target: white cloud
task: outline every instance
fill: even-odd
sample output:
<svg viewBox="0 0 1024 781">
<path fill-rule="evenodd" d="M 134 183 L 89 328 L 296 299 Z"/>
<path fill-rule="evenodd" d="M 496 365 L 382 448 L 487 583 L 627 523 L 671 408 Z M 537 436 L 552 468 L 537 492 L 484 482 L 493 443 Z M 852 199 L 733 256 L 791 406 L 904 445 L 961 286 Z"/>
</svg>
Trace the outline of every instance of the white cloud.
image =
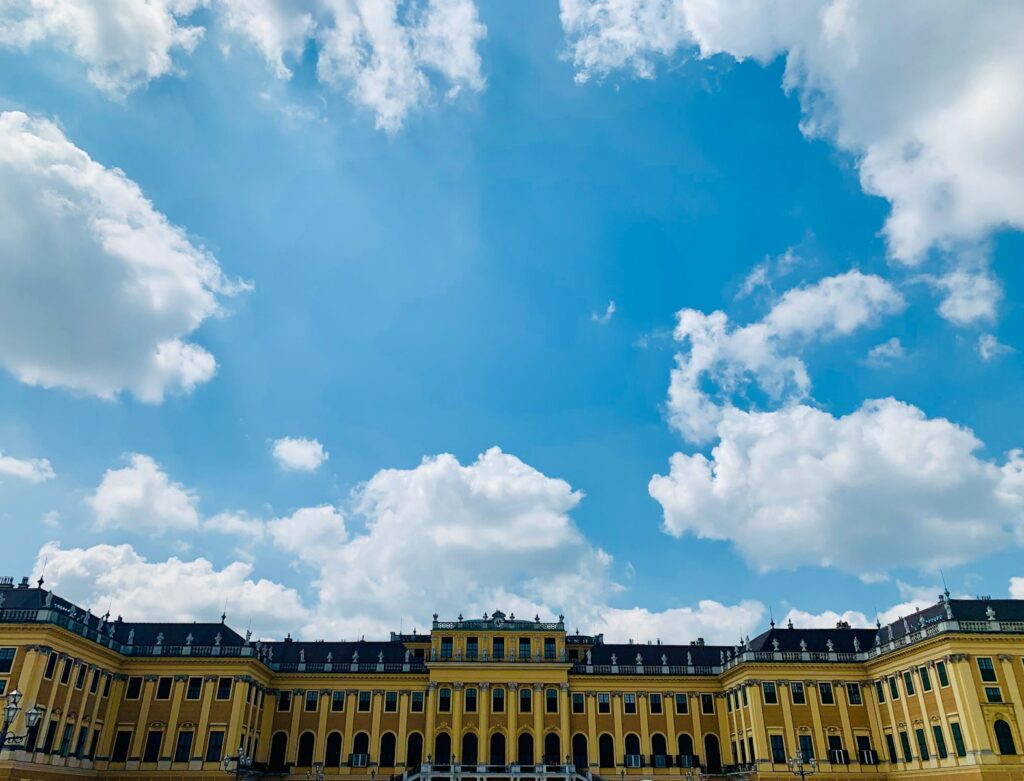
<svg viewBox="0 0 1024 781">
<path fill-rule="evenodd" d="M 50 528 L 60 528 L 60 512 L 53 510 L 44 513 L 41 518 L 41 524 Z"/>
<path fill-rule="evenodd" d="M 992 334 L 983 334 L 979 336 L 978 345 L 978 351 L 981 358 L 986 362 L 991 361 L 1002 355 L 1014 352 L 1014 349 L 1002 343 Z"/>
<path fill-rule="evenodd" d="M 109 603 L 112 614 L 123 615 L 127 621 L 218 621 L 226 602 L 230 624 L 237 629 L 251 619 L 257 636 L 273 633 L 279 637 L 306 617 L 307 611 L 296 591 L 265 579 L 253 579 L 253 565 L 235 562 L 219 570 L 205 558 L 184 561 L 173 557 L 165 561 L 150 562 L 128 545 L 98 545 L 87 548 L 62 549 L 58 543 L 51 542 L 41 547 L 35 568 L 41 571 L 44 561 L 48 586 L 64 597 L 92 610 L 97 615 L 105 612 Z"/>
<path fill-rule="evenodd" d="M 203 4 L 202 0 L 18 0 L 8 0 L 0 6 L 0 45 L 27 48 L 46 41 L 66 51 L 86 65 L 89 80 L 112 97 L 122 97 L 152 80 L 175 71 L 174 56 L 176 52 L 190 54 L 203 36 L 203 28 L 187 24 L 188 17 Z"/>
<path fill-rule="evenodd" d="M 967 325 L 980 321 L 993 321 L 996 317 L 996 308 L 1002 296 L 1001 286 L 986 268 L 972 270 L 956 270 L 932 281 L 933 287 L 941 291 L 944 296 L 938 308 L 940 315 L 956 325 Z"/>
<path fill-rule="evenodd" d="M 828 610 L 816 614 L 793 608 L 788 611 L 782 622 L 783 626 L 791 621 L 794 626 L 801 628 L 835 628 L 838 622 L 845 622 L 854 627 L 868 627 L 874 625 L 863 612 L 850 610 L 839 613 L 833 610 Z"/>
<path fill-rule="evenodd" d="M 772 293 L 774 282 L 792 272 L 792 270 L 804 260 L 798 255 L 795 247 L 788 247 L 785 252 L 775 258 L 767 257 L 749 272 L 735 297 L 737 300 L 745 298 L 762 288 Z"/>
<path fill-rule="evenodd" d="M 208 518 L 202 524 L 204 530 L 229 535 L 235 535 L 246 538 L 254 542 L 263 540 L 266 533 L 266 526 L 263 520 L 254 518 L 243 512 L 222 512 Z"/>
<path fill-rule="evenodd" d="M 657 639 L 674 642 L 687 642 L 704 636 L 710 642 L 728 643 L 734 642 L 740 637 L 756 632 L 764 617 L 765 609 L 762 603 L 752 600 L 744 600 L 736 605 L 727 605 L 711 600 L 700 600 L 696 609 L 688 607 L 672 608 L 659 612 L 654 612 L 641 608 L 604 610 L 592 631 L 605 633 L 608 642 L 624 642 L 631 638 L 641 643 Z"/>
<path fill-rule="evenodd" d="M 840 613 L 830 610 L 815 614 L 793 608 L 786 615 L 784 622 L 793 621 L 794 626 L 814 628 L 834 628 L 837 621 L 845 621 L 855 627 L 874 627 L 879 620 L 883 625 L 894 622 L 919 610 L 936 603 L 941 599 L 942 588 L 936 585 L 926 586 L 914 586 L 898 579 L 896 583 L 900 598 L 900 602 L 880 611 L 872 619 L 860 611 L 850 610 Z M 964 594 L 952 594 L 953 598 L 963 599 L 969 597 Z"/>
<path fill-rule="evenodd" d="M 65 388 L 110 399 L 127 389 L 142 401 L 158 403 L 170 392 L 189 392 L 215 375 L 215 358 L 201 346 L 185 341 L 207 318 L 221 314 L 218 296 L 231 295 L 245 287 L 226 280 L 214 257 L 191 242 L 182 229 L 170 224 L 121 171 L 103 167 L 68 140 L 56 124 L 17 112 L 0 113 L 0 321 L 0 363 L 25 384 Z"/>
<path fill-rule="evenodd" d="M 609 323 L 616 311 L 616 305 L 614 300 L 610 300 L 607 305 L 603 313 L 592 313 L 591 316 L 592 321 L 604 326 Z"/>
<path fill-rule="evenodd" d="M 100 529 L 116 528 L 157 533 L 168 531 L 196 529 L 199 525 L 199 514 L 196 508 L 198 497 L 179 483 L 172 482 L 151 457 L 137 453 L 128 455 L 128 466 L 118 469 L 107 470 L 95 492 L 85 500 L 95 514 L 96 527 Z"/>
<path fill-rule="evenodd" d="M 289 516 L 273 519 L 267 525 L 270 536 L 278 549 L 291 553 L 306 561 L 329 560 L 334 550 L 346 541 L 347 533 L 343 516 L 337 509 L 329 505 L 323 505 L 316 507 L 301 508 Z"/>
<path fill-rule="evenodd" d="M 48 459 L 42 458 L 18 458 L 6 455 L 0 450 L 0 477 L 8 476 L 27 481 L 35 484 L 53 479 L 56 475 Z"/>
<path fill-rule="evenodd" d="M 1024 577 L 1014 577 L 1010 579 L 1009 595 L 1012 599 L 1024 599 Z"/>
<path fill-rule="evenodd" d="M 988 2 L 982 15 L 972 5 L 950 0 L 928 4 L 926 14 L 916 3 L 825 2 L 715 2 L 707 0 L 561 0 L 561 19 L 580 82 L 623 68 L 647 79 L 655 74 L 657 60 L 692 52 L 705 59 L 719 53 L 766 63 L 780 55 L 786 56 L 785 89 L 798 93 L 803 111 L 802 131 L 809 137 L 825 137 L 856 158 L 864 191 L 887 198 L 893 207 L 884 229 L 892 257 L 906 263 L 918 263 L 929 248 L 952 250 L 976 244 L 1003 227 L 1024 228 L 1024 145 L 1019 144 L 1019 130 L 1024 120 L 1024 53 L 1017 33 L 1024 25 L 1024 6 L 1012 0 Z"/>
<path fill-rule="evenodd" d="M 878 277 L 854 271 L 826 278 L 814 284 L 789 290 L 775 304 L 763 320 L 743 327 L 733 326 L 724 312 L 717 311 L 708 315 L 693 309 L 682 309 L 677 315 L 676 340 L 684 344 L 684 351 L 677 354 L 669 388 L 668 411 L 671 424 L 692 442 L 706 442 L 714 437 L 718 423 L 734 396 L 753 384 L 775 401 L 803 399 L 810 391 L 810 380 L 802 359 L 788 353 L 796 344 L 814 339 L 836 338 L 877 322 L 882 316 L 902 311 L 905 305 L 903 298 L 890 284 Z M 715 385 L 715 394 L 709 392 L 708 383 Z"/>
<path fill-rule="evenodd" d="M 905 351 L 900 339 L 895 336 L 885 342 L 881 343 L 870 349 L 865 362 L 870 366 L 879 367 L 887 366 L 905 357 Z"/>
<path fill-rule="evenodd" d="M 317 439 L 284 437 L 273 441 L 272 452 L 274 457 L 282 468 L 287 470 L 308 471 L 314 471 L 325 461 L 329 458 L 329 454 Z"/>
<path fill-rule="evenodd" d="M 840 418 L 804 405 L 791 405 L 773 412 L 748 412 L 726 408 L 715 432 L 719 440 L 710 457 L 677 453 L 670 458 L 670 474 L 653 476 L 648 492 L 663 506 L 665 531 L 677 537 L 690 532 L 702 538 L 730 541 L 748 564 L 761 571 L 808 566 L 831 566 L 871 580 L 896 568 L 933 568 L 965 562 L 1011 542 L 1024 526 L 1024 459 L 1020 451 L 1012 451 L 1002 464 L 982 460 L 975 454 L 982 444 L 971 431 L 943 419 L 928 419 L 919 409 L 891 398 L 865 402 L 860 409 Z"/>
</svg>

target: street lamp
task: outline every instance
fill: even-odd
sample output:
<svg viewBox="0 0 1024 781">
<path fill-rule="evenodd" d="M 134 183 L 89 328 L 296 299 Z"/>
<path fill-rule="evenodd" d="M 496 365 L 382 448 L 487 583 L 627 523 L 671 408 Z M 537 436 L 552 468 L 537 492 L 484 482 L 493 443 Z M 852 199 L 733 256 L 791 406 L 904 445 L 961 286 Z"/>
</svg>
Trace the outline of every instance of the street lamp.
<svg viewBox="0 0 1024 781">
<path fill-rule="evenodd" d="M 324 777 L 324 764 L 320 762 L 315 762 L 310 770 L 307 769 L 306 776 L 307 781 L 323 781 Z"/>
<path fill-rule="evenodd" d="M 6 698 L 6 703 L 3 708 L 3 723 L 0 729 L 0 748 L 21 748 L 30 732 L 35 728 L 43 714 L 42 709 L 37 705 L 28 710 L 25 715 L 26 734 L 19 736 L 10 734 L 10 728 L 21 709 L 20 704 L 23 696 L 20 691 L 14 690 Z"/>
<path fill-rule="evenodd" d="M 690 767 L 687 771 L 685 777 L 687 781 L 702 781 L 704 774 L 702 768 L 698 767 Z"/>
<path fill-rule="evenodd" d="M 802 779 L 815 773 L 817 769 L 817 765 L 816 760 L 812 757 L 805 760 L 804 752 L 800 751 L 793 757 L 788 760 L 788 765 L 791 772 Z"/>
<path fill-rule="evenodd" d="M 225 756 L 222 760 L 222 766 L 224 771 L 235 775 L 236 779 L 248 775 L 254 761 L 253 757 L 245 753 L 244 746 L 240 746 L 236 756 Z M 234 768 L 229 767 L 234 762 Z"/>
</svg>

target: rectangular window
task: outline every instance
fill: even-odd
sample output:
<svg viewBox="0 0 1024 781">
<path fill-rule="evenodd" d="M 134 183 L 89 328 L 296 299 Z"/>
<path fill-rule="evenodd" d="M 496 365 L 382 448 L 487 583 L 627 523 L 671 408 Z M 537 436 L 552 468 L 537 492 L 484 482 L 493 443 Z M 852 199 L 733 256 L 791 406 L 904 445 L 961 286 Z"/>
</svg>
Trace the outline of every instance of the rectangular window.
<svg viewBox="0 0 1024 781">
<path fill-rule="evenodd" d="M 53 678 L 57 662 L 59 658 L 57 652 L 51 652 L 49 655 L 44 673 L 44 677 L 48 680 Z"/>
<path fill-rule="evenodd" d="M 318 707 L 319 699 L 319 690 L 307 690 L 305 694 L 305 701 L 304 708 L 305 712 L 316 712 Z"/>
<path fill-rule="evenodd" d="M 163 737 L 163 732 L 159 730 L 150 730 L 146 736 L 146 741 L 143 754 L 142 761 L 147 762 L 157 762 Z"/>
<path fill-rule="evenodd" d="M 637 714 L 636 695 L 631 693 L 623 694 L 623 708 L 625 714 Z"/>
<path fill-rule="evenodd" d="M 56 732 L 58 725 L 58 720 L 52 720 L 49 722 L 43 746 L 43 752 L 49 754 L 52 750 L 54 741 L 56 737 Z"/>
<path fill-rule="evenodd" d="M 997 677 L 992 658 L 982 657 L 978 657 L 977 662 L 982 682 L 997 682 Z"/>
<path fill-rule="evenodd" d="M 742 704 L 745 708 L 748 704 L 748 700 L 747 687 L 743 686 L 741 689 L 741 694 Z"/>
<path fill-rule="evenodd" d="M 556 642 L 554 637 L 544 637 L 544 658 L 548 660 L 554 660 L 556 657 Z"/>
<path fill-rule="evenodd" d="M 547 688 L 545 694 L 545 713 L 558 713 L 558 690 L 553 688 Z"/>
<path fill-rule="evenodd" d="M 933 725 L 933 733 L 937 754 L 940 759 L 945 759 L 949 755 L 946 747 L 944 736 L 941 725 Z"/>
<path fill-rule="evenodd" d="M 714 695 L 703 692 L 700 696 L 702 714 L 707 715 L 713 715 L 715 712 Z"/>
<path fill-rule="evenodd" d="M 477 659 L 479 654 L 478 641 L 478 637 L 468 637 L 466 640 L 466 659 L 473 660 Z"/>
<path fill-rule="evenodd" d="M 398 710 L 398 691 L 386 691 L 384 697 L 384 712 L 389 713 L 396 713 Z M 469 693 L 473 693 L 473 710 L 475 710 L 475 689 L 467 690 L 467 702 L 468 704 Z"/>
<path fill-rule="evenodd" d="M 532 689 L 525 685 L 519 688 L 519 713 L 530 713 L 532 710 Z"/>
<path fill-rule="evenodd" d="M 95 728 L 92 732 L 92 736 L 89 747 L 87 758 L 91 760 L 95 757 L 96 752 L 100 735 L 100 730 Z"/>
<path fill-rule="evenodd" d="M 936 668 L 939 680 L 940 686 L 944 688 L 949 686 L 949 680 L 945 663 L 944 661 L 938 661 L 936 664 Z"/>
<path fill-rule="evenodd" d="M 770 738 L 770 746 L 773 764 L 787 764 L 787 759 L 785 748 L 784 737 L 780 734 L 773 734 L 769 736 Z"/>
<path fill-rule="evenodd" d="M 502 688 L 494 688 L 492 691 L 492 712 L 497 713 L 503 713 L 505 710 L 505 690 Z"/>
<path fill-rule="evenodd" d="M 82 726 L 79 730 L 75 746 L 74 753 L 76 757 L 81 758 L 84 756 L 86 743 L 89 733 L 88 727 Z"/>
<path fill-rule="evenodd" d="M 112 676 L 109 672 L 104 675 L 104 683 L 102 695 L 105 698 L 109 696 L 111 685 L 112 680 Z"/>
<path fill-rule="evenodd" d="M 585 713 L 585 695 L 582 693 L 572 693 L 572 714 L 581 714 Z"/>
<path fill-rule="evenodd" d="M 919 674 L 922 685 L 922 689 L 924 692 L 928 692 L 932 690 L 932 686 L 930 678 L 930 674 L 928 668 L 924 666 L 919 668 Z"/>
<path fill-rule="evenodd" d="M 179 731 L 174 757 L 174 762 L 188 762 L 190 758 L 193 739 L 193 731 Z"/>
<path fill-rule="evenodd" d="M 778 696 L 775 682 L 765 681 L 762 685 L 765 704 L 778 704 Z"/>
<path fill-rule="evenodd" d="M 881 681 L 875 681 L 876 697 L 879 703 L 885 703 L 885 696 L 884 689 L 883 685 Z"/>
<path fill-rule="evenodd" d="M 989 703 L 999 703 L 1003 702 L 1000 688 L 996 687 L 985 687 L 986 698 Z"/>
<path fill-rule="evenodd" d="M 847 695 L 850 705 L 862 705 L 863 703 L 860 686 L 857 682 L 850 682 L 846 684 Z"/>
<path fill-rule="evenodd" d="M 220 762 L 222 757 L 224 738 L 224 732 L 221 730 L 213 730 L 209 734 L 207 749 L 205 758 L 207 762 Z"/>
<path fill-rule="evenodd" d="M 233 682 L 231 677 L 223 676 L 218 679 L 218 686 L 216 694 L 216 699 L 221 700 L 226 700 L 230 699 L 232 691 L 232 684 Z"/>
<path fill-rule="evenodd" d="M 78 669 L 76 677 L 75 688 L 78 689 L 82 689 L 85 683 L 87 672 L 87 667 L 85 663 L 79 663 Z"/>
<path fill-rule="evenodd" d="M 90 684 L 90 693 L 94 694 L 98 691 L 98 687 L 99 681 L 102 675 L 99 669 L 95 669 L 92 676 Z"/>
<path fill-rule="evenodd" d="M 956 755 L 961 758 L 966 757 L 966 748 L 960 724 L 956 722 L 951 722 L 950 725 L 951 734 L 953 739 Z"/>
<path fill-rule="evenodd" d="M 140 698 L 143 680 L 141 676 L 130 676 L 127 681 L 125 695 L 125 699 L 130 700 L 135 700 Z"/>
<path fill-rule="evenodd" d="M 663 712 L 662 695 L 658 693 L 651 693 L 648 698 L 649 702 L 649 709 L 651 714 L 660 714 Z"/>
<path fill-rule="evenodd" d="M 201 676 L 191 676 L 188 680 L 186 691 L 186 700 L 196 700 L 200 699 L 202 690 L 202 684 L 203 680 Z"/>
<path fill-rule="evenodd" d="M 441 659 L 451 659 L 453 656 L 453 638 L 450 636 L 445 636 L 441 638 L 440 650 L 441 652 Z"/>
<path fill-rule="evenodd" d="M 598 693 L 598 714 L 608 714 L 611 712 L 610 703 L 610 694 L 606 693 Z"/>
<path fill-rule="evenodd" d="M 906 762 L 910 762 L 913 757 L 909 737 L 907 731 L 899 731 L 900 742 L 902 747 L 904 760 Z"/>
<path fill-rule="evenodd" d="M 438 699 L 438 712 L 445 713 L 451 712 L 451 688 L 443 687 L 438 690 L 439 694 Z M 362 710 L 362 700 L 360 703 L 360 710 Z M 359 696 L 362 697 L 362 691 Z"/>
<path fill-rule="evenodd" d="M 676 693 L 674 698 L 675 702 L 675 710 L 676 714 L 688 714 L 688 696 L 684 693 Z"/>
<path fill-rule="evenodd" d="M 131 743 L 132 733 L 130 730 L 118 730 L 116 734 L 112 750 L 111 757 L 111 762 L 126 762 Z"/>
<path fill-rule="evenodd" d="M 280 690 L 277 695 L 277 712 L 287 712 L 291 710 L 292 696 L 292 692 L 289 690 Z"/>
<path fill-rule="evenodd" d="M 161 676 L 157 682 L 156 694 L 155 696 L 157 700 L 170 700 L 173 680 L 170 676 Z"/>
<path fill-rule="evenodd" d="M 915 692 L 912 675 L 911 675 L 910 671 L 903 671 L 904 686 L 907 696 L 913 696 Z"/>
<path fill-rule="evenodd" d="M 505 645 L 503 637 L 494 637 L 492 640 L 492 658 L 496 660 L 504 659 L 505 653 Z"/>
<path fill-rule="evenodd" d="M 897 751 L 893 733 L 886 733 L 885 737 L 890 764 L 895 764 L 898 760 Z"/>
<path fill-rule="evenodd" d="M 808 763 L 815 758 L 814 747 L 812 737 L 806 734 L 802 734 L 798 736 L 800 749 L 804 762 Z"/>
<path fill-rule="evenodd" d="M 332 712 L 344 712 L 346 691 L 340 690 L 336 690 L 332 692 L 331 709 Z M 421 707 L 422 705 L 422 692 L 418 692 L 413 695 L 415 701 L 415 695 L 419 694 Z"/>
<path fill-rule="evenodd" d="M 791 684 L 791 692 L 793 704 L 798 705 L 802 705 L 806 703 L 806 698 L 804 684 L 800 681 L 793 681 Z"/>
<path fill-rule="evenodd" d="M 915 731 L 916 738 L 918 746 L 920 759 L 925 762 L 929 757 L 929 752 L 926 740 L 926 735 L 924 729 L 918 727 Z"/>
<path fill-rule="evenodd" d="M 520 637 L 518 643 L 518 654 L 521 659 L 530 659 L 532 652 L 530 639 L 525 637 Z"/>
<path fill-rule="evenodd" d="M 66 723 L 62 736 L 59 752 L 60 755 L 66 757 L 71 749 L 71 742 L 74 726 L 72 723 Z"/>
<path fill-rule="evenodd" d="M 370 712 L 371 708 L 372 694 L 370 691 L 359 691 L 358 696 L 357 712 Z M 448 691 L 449 707 L 450 710 L 450 688 Z"/>
<path fill-rule="evenodd" d="M 899 699 L 899 692 L 897 682 L 895 677 L 888 677 L 888 683 L 891 700 L 895 700 Z"/>
<path fill-rule="evenodd" d="M 818 685 L 821 703 L 824 705 L 833 705 L 835 702 L 832 684 L 827 682 L 820 682 Z"/>
<path fill-rule="evenodd" d="M 67 657 L 62 668 L 60 679 L 60 684 L 67 684 L 70 680 L 71 671 L 75 661 Z"/>
<path fill-rule="evenodd" d="M 425 696 L 423 692 L 419 691 L 412 692 L 410 707 L 411 712 L 424 712 L 424 704 Z"/>
</svg>

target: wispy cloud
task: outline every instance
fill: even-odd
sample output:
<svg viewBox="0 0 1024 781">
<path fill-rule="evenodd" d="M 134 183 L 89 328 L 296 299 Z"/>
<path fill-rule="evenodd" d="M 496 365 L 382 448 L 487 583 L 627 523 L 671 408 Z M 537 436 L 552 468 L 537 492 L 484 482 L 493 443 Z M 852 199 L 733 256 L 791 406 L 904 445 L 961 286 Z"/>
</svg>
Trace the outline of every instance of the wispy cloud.
<svg viewBox="0 0 1024 781">
<path fill-rule="evenodd" d="M 600 314 L 596 312 L 592 313 L 591 320 L 601 325 L 605 325 L 609 323 L 616 311 L 616 305 L 614 300 L 610 300 L 607 305 L 604 312 Z"/>
</svg>

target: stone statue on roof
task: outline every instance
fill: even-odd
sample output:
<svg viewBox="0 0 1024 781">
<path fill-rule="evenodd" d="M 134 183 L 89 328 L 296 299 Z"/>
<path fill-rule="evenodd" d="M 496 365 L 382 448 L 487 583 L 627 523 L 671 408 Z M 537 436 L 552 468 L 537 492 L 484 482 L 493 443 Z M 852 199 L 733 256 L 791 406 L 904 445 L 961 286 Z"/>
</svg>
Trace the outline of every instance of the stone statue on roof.
<svg viewBox="0 0 1024 781">
<path fill-rule="evenodd" d="M 304 649 L 300 649 L 299 660 L 300 664 L 305 662 L 305 656 Z"/>
<path fill-rule="evenodd" d="M 191 646 L 193 640 L 193 636 L 191 632 L 190 632 L 186 635 L 185 642 L 186 646 Z"/>
<path fill-rule="evenodd" d="M 807 644 L 805 640 L 801 639 L 799 644 L 801 652 L 806 652 L 807 650 Z"/>
<path fill-rule="evenodd" d="M 222 634 L 218 631 L 214 638 L 214 645 L 219 647 L 221 643 L 222 639 Z"/>
<path fill-rule="evenodd" d="M 638 652 L 636 656 L 636 663 L 638 666 L 642 666 L 643 662 L 641 654 Z"/>
<path fill-rule="evenodd" d="M 130 646 L 134 644 L 134 629 L 131 629 L 128 634 L 127 643 Z"/>
<path fill-rule="evenodd" d="M 687 665 L 691 667 L 693 666 L 693 663 L 692 656 L 691 652 L 687 651 L 687 656 L 686 654 L 687 661 Z"/>
<path fill-rule="evenodd" d="M 379 652 L 378 655 L 378 664 L 382 664 L 384 660 L 383 657 L 383 652 Z"/>
<path fill-rule="evenodd" d="M 157 646 L 161 646 L 164 640 L 164 633 L 160 632 L 157 635 L 156 640 L 156 644 Z"/>
<path fill-rule="evenodd" d="M 827 651 L 831 653 L 832 652 L 834 651 L 834 644 L 830 637 L 828 638 L 826 642 Z"/>
<path fill-rule="evenodd" d="M 777 638 L 773 638 L 772 641 L 773 652 L 778 652 L 780 648 L 780 646 L 779 642 Z"/>
<path fill-rule="evenodd" d="M 861 650 L 859 639 L 855 636 L 853 640 L 853 644 L 854 650 L 858 654 Z"/>
</svg>

